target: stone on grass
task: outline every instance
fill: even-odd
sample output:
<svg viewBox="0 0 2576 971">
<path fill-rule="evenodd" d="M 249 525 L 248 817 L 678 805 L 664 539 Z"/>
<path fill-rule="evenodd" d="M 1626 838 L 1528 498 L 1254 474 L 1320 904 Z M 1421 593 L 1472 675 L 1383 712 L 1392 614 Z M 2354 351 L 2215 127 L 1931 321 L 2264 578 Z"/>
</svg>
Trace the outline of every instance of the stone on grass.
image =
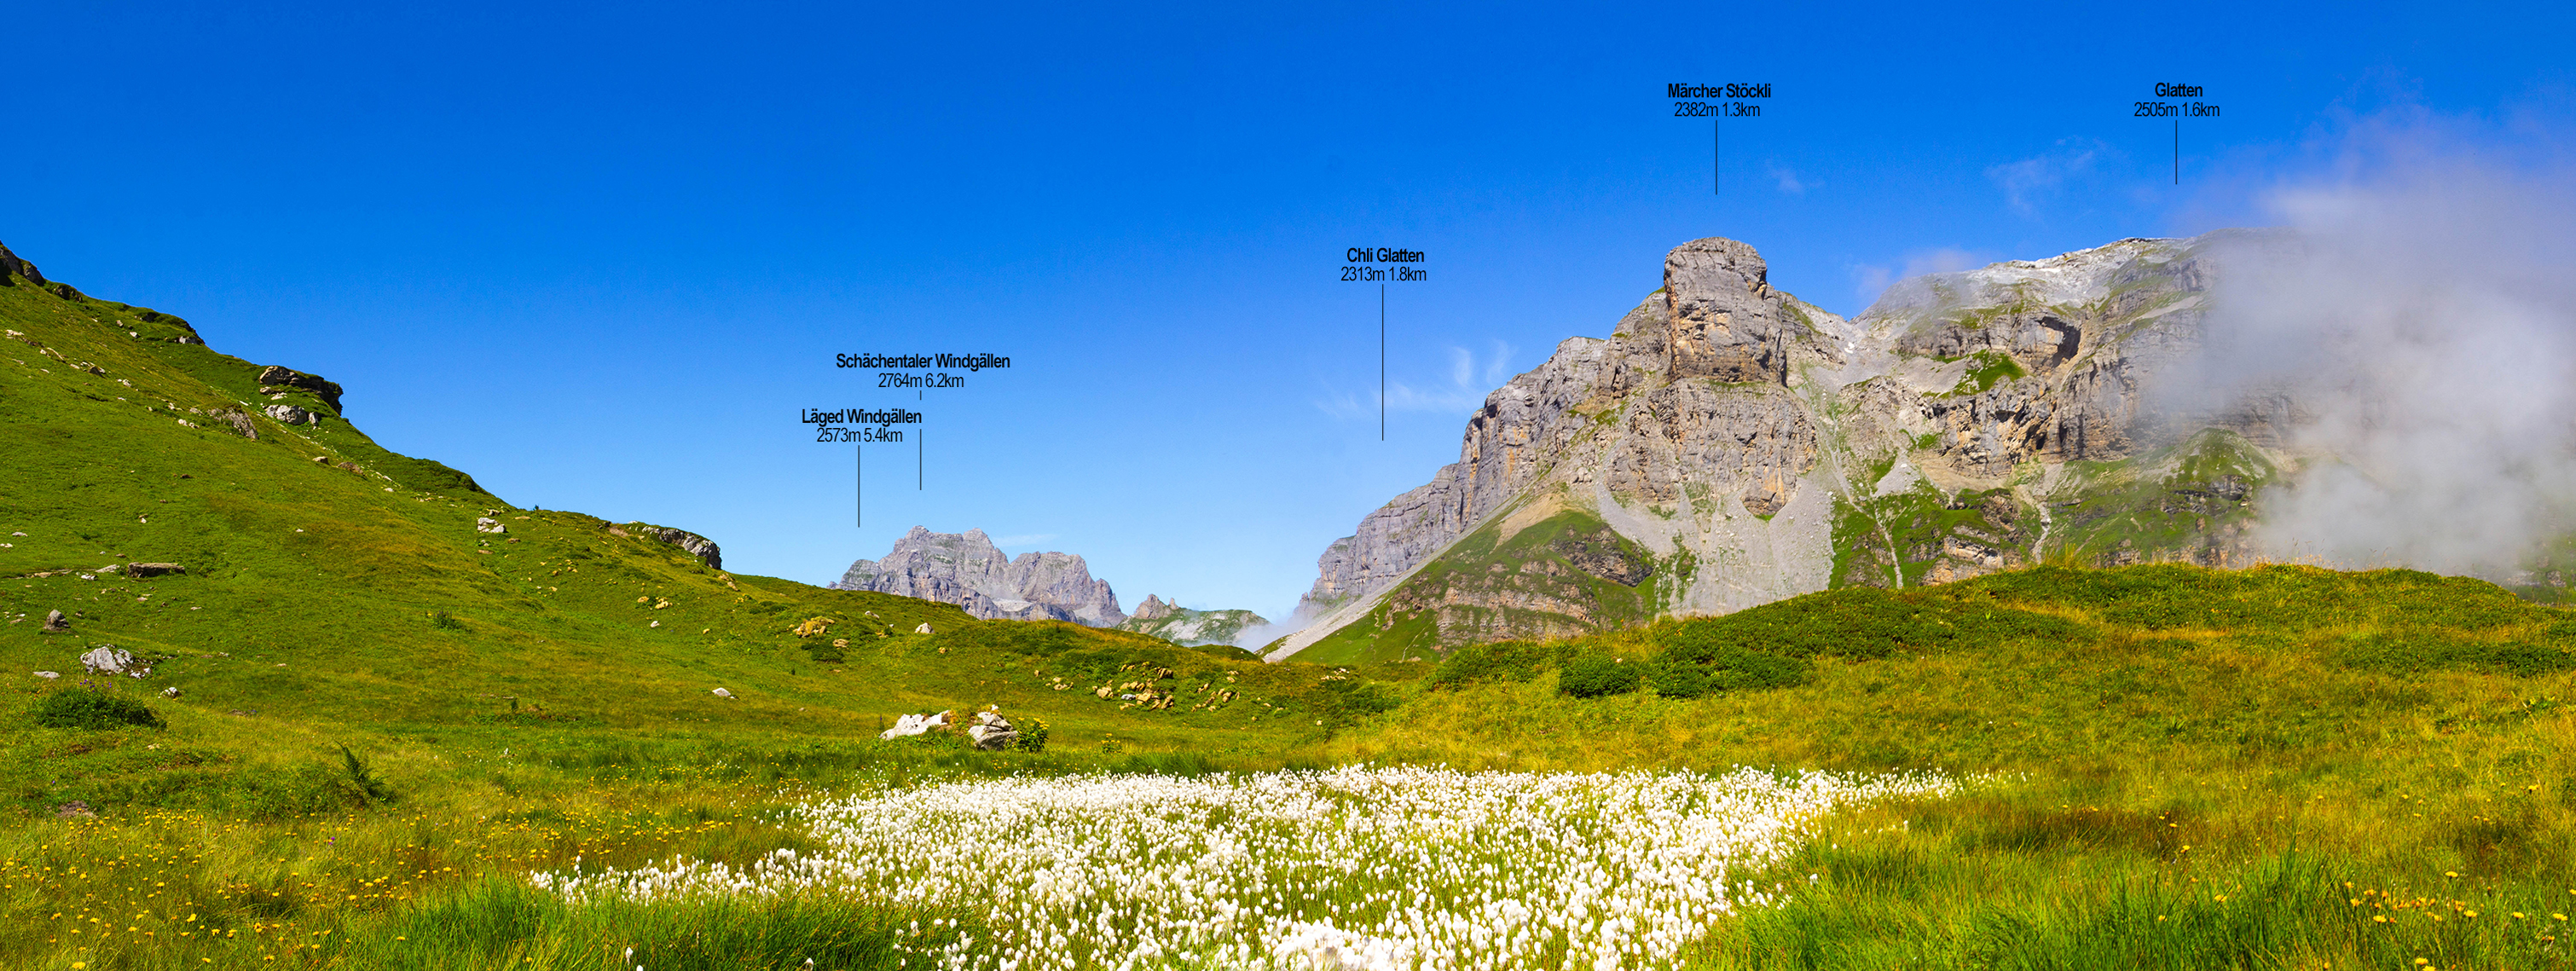
<svg viewBox="0 0 2576 971">
<path fill-rule="evenodd" d="M 173 686 L 163 689 L 161 695 L 166 698 L 175 699 L 182 697 L 182 692 L 180 688 Z"/>
<path fill-rule="evenodd" d="M 975 723 L 965 730 L 977 749 L 998 750 L 1009 747 L 1018 737 L 1018 732 L 994 709 L 976 712 L 973 717 Z"/>
<path fill-rule="evenodd" d="M 60 677 L 59 672 L 43 670 L 33 671 L 33 676 L 47 680 L 54 680 Z"/>
<path fill-rule="evenodd" d="M 139 678 L 149 674 L 150 667 L 137 663 L 130 653 L 111 645 L 102 645 L 82 655 L 80 659 L 86 671 L 93 674 L 124 674 Z"/>
<path fill-rule="evenodd" d="M 735 697 L 728 689 L 719 687 L 711 690 L 711 693 L 721 698 L 731 699 Z"/>
<path fill-rule="evenodd" d="M 48 611 L 41 630 L 46 633 L 62 633 L 70 631 L 68 620 L 62 612 L 57 609 Z"/>
<path fill-rule="evenodd" d="M 934 633 L 931 624 L 924 622 L 917 627 L 914 632 L 918 634 L 930 634 Z"/>
<path fill-rule="evenodd" d="M 908 714 L 899 717 L 895 725 L 880 734 L 880 740 L 890 740 L 901 737 L 922 735 L 933 730 L 949 727 L 950 712 L 945 711 L 935 714 Z"/>
</svg>

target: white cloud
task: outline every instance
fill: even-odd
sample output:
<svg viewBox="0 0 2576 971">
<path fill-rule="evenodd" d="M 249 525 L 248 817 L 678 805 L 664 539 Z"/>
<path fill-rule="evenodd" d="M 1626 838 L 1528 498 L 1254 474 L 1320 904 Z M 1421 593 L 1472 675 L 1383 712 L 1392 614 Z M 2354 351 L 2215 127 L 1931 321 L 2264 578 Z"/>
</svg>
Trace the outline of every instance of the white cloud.
<svg viewBox="0 0 2576 971">
<path fill-rule="evenodd" d="M 2003 190 L 2012 210 L 2026 216 L 2035 215 L 2037 205 L 2053 198 L 2070 182 L 2092 174 L 2097 162 L 2110 153 L 2108 146 L 2096 140 L 2079 138 L 2060 139 L 2051 150 L 2034 157 L 1990 167 L 1984 173 Z"/>
<path fill-rule="evenodd" d="M 1486 394 L 1509 379 L 1512 349 L 1499 341 L 1493 343 L 1490 355 L 1480 356 L 1466 348 L 1453 346 L 1446 349 L 1449 360 L 1447 382 L 1412 383 L 1391 379 L 1384 390 L 1387 410 L 1462 414 L 1481 406 Z M 1375 418 L 1379 399 L 1373 389 L 1362 393 L 1336 392 L 1316 402 L 1318 408 L 1338 419 Z"/>
<path fill-rule="evenodd" d="M 1767 163 L 1766 167 L 1768 172 L 1777 182 L 1778 188 L 1782 193 L 1792 195 L 1802 195 L 1808 186 L 1791 170 L 1775 163 Z"/>
</svg>

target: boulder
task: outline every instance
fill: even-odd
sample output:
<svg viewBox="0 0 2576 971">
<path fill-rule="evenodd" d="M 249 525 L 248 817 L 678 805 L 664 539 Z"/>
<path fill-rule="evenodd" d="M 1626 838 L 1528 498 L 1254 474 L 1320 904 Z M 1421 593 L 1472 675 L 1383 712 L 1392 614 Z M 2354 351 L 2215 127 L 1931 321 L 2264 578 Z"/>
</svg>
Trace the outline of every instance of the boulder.
<svg viewBox="0 0 2576 971">
<path fill-rule="evenodd" d="M 60 677 L 60 673 L 52 671 L 40 670 L 32 672 L 34 676 L 46 680 L 54 680 Z"/>
<path fill-rule="evenodd" d="M 996 710 L 988 709 L 974 713 L 973 722 L 965 731 L 976 748 L 986 750 L 998 750 L 1008 748 L 1019 737 L 1017 731 Z"/>
<path fill-rule="evenodd" d="M 720 698 L 731 699 L 735 697 L 728 689 L 720 687 L 711 690 L 712 694 Z"/>
<path fill-rule="evenodd" d="M 917 627 L 914 632 L 918 634 L 930 634 L 934 633 L 932 625 L 925 621 Z"/>
<path fill-rule="evenodd" d="M 880 733 L 880 740 L 890 740 L 901 737 L 918 736 L 934 730 L 949 727 L 950 712 L 945 711 L 935 714 L 909 714 L 900 716 L 894 726 Z"/>
<path fill-rule="evenodd" d="M 64 633 L 69 632 L 70 626 L 67 619 L 63 613 L 57 609 L 49 611 L 45 619 L 41 630 L 46 633 Z"/>
<path fill-rule="evenodd" d="M 127 576 L 133 578 L 146 578 L 167 575 L 185 574 L 184 566 L 173 563 L 147 563 L 137 562 L 126 566 L 124 571 Z"/>
<path fill-rule="evenodd" d="M 498 521 L 487 516 L 478 518 L 475 527 L 476 531 L 483 533 L 497 534 L 506 533 L 506 527 Z"/>
<path fill-rule="evenodd" d="M 177 699 L 182 696 L 182 692 L 180 688 L 174 686 L 163 689 L 161 693 L 163 697 L 171 699 Z"/>
<path fill-rule="evenodd" d="M 286 425 L 319 424 L 319 416 L 314 413 L 292 405 L 277 404 L 264 407 L 263 412 L 274 419 Z"/>
<path fill-rule="evenodd" d="M 132 677 L 140 678 L 150 673 L 149 667 L 138 663 L 131 654 L 112 645 L 101 645 L 79 657 L 85 670 L 93 674 L 125 674 Z"/>
</svg>

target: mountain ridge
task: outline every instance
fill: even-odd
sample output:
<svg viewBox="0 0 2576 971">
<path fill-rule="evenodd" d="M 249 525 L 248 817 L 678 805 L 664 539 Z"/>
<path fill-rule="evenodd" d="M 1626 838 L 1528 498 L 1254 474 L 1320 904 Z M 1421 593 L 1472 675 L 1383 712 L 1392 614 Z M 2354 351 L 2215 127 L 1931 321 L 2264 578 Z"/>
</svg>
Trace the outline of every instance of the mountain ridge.
<svg viewBox="0 0 2576 971">
<path fill-rule="evenodd" d="M 2186 404 L 2156 399 L 2147 383 L 2202 347 L 2211 285 L 2229 256 L 2281 246 L 2278 232 L 2228 229 L 2187 239 L 2133 239 L 2037 260 L 1903 280 L 1850 320 L 1769 286 L 1766 265 L 1751 245 L 1718 237 L 1687 242 L 1666 254 L 1663 286 L 1621 317 L 1608 338 L 1568 337 L 1546 361 L 1490 393 L 1463 430 L 1459 459 L 1364 518 L 1352 535 L 1328 544 L 1299 612 L 1313 622 L 1271 646 L 1273 660 L 1335 638 L 1322 660 L 1393 657 L 1481 640 L 1574 635 L 1663 615 L 1718 614 L 1834 586 L 1940 583 L 2063 555 L 2108 566 L 2170 558 L 2212 566 L 2246 563 L 2253 498 L 2299 459 L 2281 450 L 2284 429 L 2300 419 L 2295 401 L 2274 394 Z M 1556 522 L 1548 541 L 1518 549 L 1531 563 L 1501 557 L 1523 528 Z M 1586 568 L 1636 560 L 1653 570 Z"/>
</svg>

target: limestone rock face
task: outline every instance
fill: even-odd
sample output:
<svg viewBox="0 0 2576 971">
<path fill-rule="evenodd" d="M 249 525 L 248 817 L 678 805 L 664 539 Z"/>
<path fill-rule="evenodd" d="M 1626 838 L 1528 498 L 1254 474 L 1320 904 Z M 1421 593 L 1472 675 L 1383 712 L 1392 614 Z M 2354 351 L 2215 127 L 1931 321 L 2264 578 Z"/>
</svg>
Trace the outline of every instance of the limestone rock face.
<svg viewBox="0 0 2576 971">
<path fill-rule="evenodd" d="M 1114 626 L 1126 620 L 1109 583 L 1091 577 L 1081 556 L 1057 552 L 1032 552 L 1012 559 L 1001 552 L 979 528 L 960 534 L 935 533 L 917 525 L 899 540 L 884 559 L 856 561 L 832 588 L 882 592 L 953 604 L 982 619 L 1064 620 L 1100 627 Z"/>
<path fill-rule="evenodd" d="M 1660 615 L 1722 613 L 1836 585 L 1902 586 L 1964 578 L 2063 552 L 2105 563 L 2164 558 L 2223 564 L 2244 555 L 2243 527 L 2261 487 L 2291 458 L 2275 450 L 2304 413 L 2285 396 L 2161 406 L 2146 385 L 2204 345 L 2206 294 L 2231 247 L 2269 237 L 2229 230 L 2187 240 L 2134 239 L 2066 255 L 1909 279 L 1848 321 L 1773 288 L 1754 248 L 1727 238 L 1690 241 L 1666 254 L 1662 288 L 1621 317 L 1608 339 L 1571 337 L 1545 362 L 1494 391 L 1467 421 L 1458 460 L 1366 517 L 1318 558 L 1318 577 L 1298 609 L 1316 620 L 1272 649 L 1276 659 L 1331 637 L 1347 649 L 1388 639 L 1409 639 L 1370 658 L 1497 637 L 1549 636 L 1635 623 Z"/>
<path fill-rule="evenodd" d="M 1146 621 L 1157 620 L 1170 615 L 1177 609 L 1175 605 L 1169 604 L 1160 600 L 1157 595 L 1150 594 L 1128 618 L 1132 621 Z"/>
</svg>

